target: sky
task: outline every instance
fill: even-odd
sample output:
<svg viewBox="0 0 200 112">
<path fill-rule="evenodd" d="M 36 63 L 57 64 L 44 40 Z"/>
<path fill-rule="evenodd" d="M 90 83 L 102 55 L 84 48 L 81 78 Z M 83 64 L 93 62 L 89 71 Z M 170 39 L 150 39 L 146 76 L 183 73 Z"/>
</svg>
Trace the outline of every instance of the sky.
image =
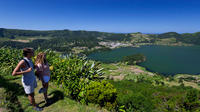
<svg viewBox="0 0 200 112">
<path fill-rule="evenodd" d="M 0 0 L 0 28 L 22 29 L 41 30 L 61 30 L 65 29 L 74 30 L 100 31 L 104 32 L 127 33 L 137 32 L 148 33 L 161 33 L 175 31 L 173 32 L 186 33 L 191 33 L 200 31 L 200 0 Z"/>
</svg>

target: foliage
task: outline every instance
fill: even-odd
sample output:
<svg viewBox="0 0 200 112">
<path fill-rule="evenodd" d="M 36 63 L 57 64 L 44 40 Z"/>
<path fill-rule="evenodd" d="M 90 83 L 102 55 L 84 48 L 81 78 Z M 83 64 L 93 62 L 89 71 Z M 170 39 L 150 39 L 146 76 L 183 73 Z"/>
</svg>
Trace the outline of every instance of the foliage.
<svg viewBox="0 0 200 112">
<path fill-rule="evenodd" d="M 170 75 L 169 77 L 168 75 L 168 78 L 169 82 L 174 81 L 174 77 Z"/>
<path fill-rule="evenodd" d="M 87 102 L 96 103 L 102 105 L 100 106 L 105 106 L 110 110 L 116 107 L 116 100 L 117 94 L 116 90 L 112 84 L 104 80 L 103 81 L 99 82 L 101 81 L 93 81 L 88 84 L 90 85 L 87 85 L 86 89 L 85 96 L 84 96 Z"/>
<path fill-rule="evenodd" d="M 128 34 L 118 33 L 109 33 L 93 31 L 86 31 L 78 30 L 80 31 L 60 30 L 41 31 L 33 30 L 8 29 L 0 28 L 0 47 L 9 47 L 21 49 L 25 47 L 31 47 L 35 49 L 39 48 L 39 47 L 44 50 L 49 48 L 55 51 L 67 53 L 74 51 L 73 48 L 85 48 L 82 52 L 86 54 L 88 54 L 96 50 L 108 50 L 108 48 L 99 44 L 99 42 L 104 41 L 112 41 L 132 44 L 133 45 L 139 45 L 152 44 L 171 45 L 169 44 L 176 45 L 184 45 L 191 44 L 200 45 L 200 32 L 192 33 L 185 33 L 181 34 L 174 32 L 170 32 L 159 34 L 152 34 L 132 33 Z M 135 64 L 139 62 L 145 61 L 145 57 L 142 57 L 136 60 L 129 57 L 126 57 L 125 61 L 129 64 Z M 15 41 L 21 38 L 30 41 L 26 43 L 19 41 Z M 128 61 L 128 60 L 132 60 L 133 61 Z"/>
<path fill-rule="evenodd" d="M 11 75 L 11 71 L 13 71 L 18 62 L 18 60 L 19 62 L 21 58 L 22 60 L 22 52 L 16 49 L 6 48 L 0 48 L 0 63 L 1 61 L 0 68 L 2 73 L 5 73 Z"/>
<path fill-rule="evenodd" d="M 187 92 L 186 97 L 184 103 L 184 107 L 185 105 L 186 110 L 195 110 L 200 109 L 199 107 L 200 107 L 199 95 L 199 91 L 195 90 L 191 90 Z"/>
<path fill-rule="evenodd" d="M 179 38 L 178 41 L 182 41 L 181 42 L 193 44 L 200 45 L 200 32 L 195 32 L 197 33 L 184 33 L 182 34 L 182 38 Z"/>
<path fill-rule="evenodd" d="M 125 56 L 123 57 L 122 62 L 125 62 L 129 65 L 134 65 L 138 63 L 140 63 L 146 60 L 146 57 L 142 54 L 133 54 L 135 55 Z"/>
<path fill-rule="evenodd" d="M 125 110 L 128 112 L 138 111 L 145 112 L 151 112 L 151 110 L 155 107 L 152 105 L 152 101 L 148 98 L 150 97 L 147 97 L 140 93 L 133 93 L 135 94 L 131 94 L 123 95 L 119 97 L 118 98 L 119 105 L 125 105 Z"/>
<path fill-rule="evenodd" d="M 11 112 L 16 111 L 21 112 L 22 110 L 22 108 L 17 97 L 17 96 L 22 94 L 24 92 L 20 90 L 23 90 L 22 87 L 18 87 L 20 86 L 16 83 L 10 82 L 2 76 L 4 75 L 4 76 L 8 74 L 6 74 L 1 72 L 0 77 L 0 91 L 1 89 L 0 93 L 1 97 L 0 95 L 0 108 L 2 107 L 7 108 L 7 111 Z M 3 86 L 4 88 L 4 89 L 2 88 Z"/>
<path fill-rule="evenodd" d="M 75 39 L 64 38 L 65 37 L 61 38 L 58 38 L 60 39 L 54 38 L 46 40 L 48 39 L 37 39 L 32 41 L 28 43 L 19 42 L 13 41 L 9 41 L 11 40 L 0 42 L 0 47 L 6 46 L 9 47 L 21 49 L 25 47 L 31 47 L 35 49 L 37 49 L 39 47 L 44 50 L 47 49 L 51 48 L 52 50 L 62 52 L 66 52 L 64 53 L 70 52 L 73 47 L 77 47 L 77 46 L 81 47 L 85 47 L 83 46 L 90 48 L 97 46 L 98 46 L 98 44 L 97 40 L 92 37 L 88 37 L 83 39 L 79 39 L 73 38 Z"/>
<path fill-rule="evenodd" d="M 182 80 L 190 82 L 196 82 L 198 80 L 194 77 L 191 76 L 187 77 L 180 77 L 179 80 Z"/>
<path fill-rule="evenodd" d="M 72 98 L 81 102 L 82 103 L 95 103 L 101 105 L 99 106 L 104 106 L 110 109 L 114 108 L 116 105 L 116 89 L 109 83 L 105 81 L 100 81 L 103 80 L 99 77 L 103 74 L 102 71 L 104 69 L 100 69 L 98 68 L 98 64 L 93 61 L 86 60 L 86 58 L 84 57 L 79 57 L 75 55 L 60 55 L 51 51 L 46 51 L 47 55 L 47 59 L 51 66 L 50 65 L 51 73 L 51 79 L 55 81 L 57 85 L 62 86 L 67 94 L 71 96 Z M 94 90 L 97 93 L 93 93 Z"/>
<path fill-rule="evenodd" d="M 113 103 L 115 99 L 113 99 L 116 91 L 111 84 L 104 81 L 101 82 L 102 79 L 100 77 L 102 74 L 102 69 L 98 69 L 98 63 L 91 61 L 85 59 L 87 58 L 83 57 L 79 57 L 75 55 L 62 55 L 58 53 L 54 52 L 50 50 L 46 50 L 42 52 L 46 52 L 47 59 L 50 65 L 51 73 L 51 80 L 55 82 L 58 86 L 62 87 L 67 95 L 71 96 L 71 98 L 80 101 L 86 101 L 82 103 L 90 103 L 91 100 L 84 100 L 85 97 L 81 97 L 81 95 L 86 89 L 86 87 L 88 87 L 88 91 L 91 86 L 90 82 L 97 82 L 99 81 L 102 86 L 101 89 L 102 89 L 106 92 L 107 90 L 107 93 L 101 94 L 102 95 L 109 95 L 105 96 L 102 100 L 98 100 L 101 102 L 93 102 L 96 103 L 100 103 L 101 106 L 114 105 L 114 103 Z M 0 60 L 2 63 L 0 64 L 1 70 L 3 73 L 11 75 L 11 73 L 16 65 L 22 58 L 22 51 L 20 50 L 8 48 L 1 48 L 0 51 Z M 43 51 L 41 49 L 37 49 L 35 52 L 36 56 L 39 51 Z M 112 100 L 111 100 L 109 96 L 113 96 L 112 97 Z M 113 91 L 109 91 L 112 89 L 113 87 Z M 36 57 L 33 58 L 34 61 Z"/>
<path fill-rule="evenodd" d="M 117 89 L 118 94 L 117 101 L 119 106 L 124 106 L 125 111 L 130 112 L 135 111 L 139 111 L 150 112 L 154 107 L 153 101 L 152 92 L 153 91 L 152 86 L 149 86 L 148 83 L 136 83 L 129 81 L 124 81 L 126 80 L 118 82 L 111 81 L 111 82 Z M 144 89 L 147 88 L 149 88 L 148 89 Z M 151 91 L 148 90 L 151 89 Z"/>
<path fill-rule="evenodd" d="M 168 33 L 163 33 L 158 35 L 158 38 L 170 38 L 168 37 L 173 38 L 180 38 L 181 36 L 181 35 L 175 32 L 166 32 Z"/>
<path fill-rule="evenodd" d="M 141 112 L 178 112 L 182 111 L 182 112 L 186 111 L 190 112 L 197 111 L 199 108 L 199 91 L 192 88 L 186 87 L 175 86 L 171 87 L 165 86 L 155 86 L 147 82 L 134 82 L 130 80 L 122 80 L 124 81 L 120 81 L 114 82 L 116 81 L 109 81 L 116 87 L 118 96 L 117 95 L 117 100 L 119 107 L 123 107 L 124 110 L 132 112 L 132 111 Z"/>
<path fill-rule="evenodd" d="M 110 108 L 115 106 L 116 96 L 116 89 L 109 83 L 105 81 L 101 81 L 100 77 L 98 77 L 102 75 L 101 69 L 98 69 L 98 63 L 95 63 L 92 61 L 85 60 L 87 59 L 83 57 L 78 57 L 74 55 L 69 55 L 61 58 L 57 58 L 51 59 L 51 67 L 53 67 L 52 72 L 52 79 L 55 80 L 58 85 L 62 85 L 62 86 L 66 91 L 66 93 L 70 95 L 73 99 L 79 100 L 82 103 L 95 103 L 100 105 L 101 106 L 106 106 L 109 110 Z M 52 57 L 50 54 L 47 59 Z"/>
<path fill-rule="evenodd" d="M 181 34 L 174 32 L 168 32 L 160 34 L 153 34 L 131 33 L 127 34 L 119 33 L 109 33 L 93 31 L 86 31 L 78 30 L 80 31 L 60 30 L 41 31 L 33 30 L 8 29 L 0 28 L 0 39 L 5 41 L 0 41 L 0 47 L 7 46 L 14 48 L 17 48 L 32 47 L 36 49 L 40 47 L 43 49 L 47 49 L 52 48 L 50 49 L 55 50 L 61 52 L 70 52 L 73 47 L 86 47 L 90 49 L 101 45 L 97 44 L 101 41 L 113 41 L 131 43 L 135 45 L 142 43 L 149 43 L 156 44 L 158 43 L 166 45 L 167 44 L 173 43 L 173 44 L 177 43 L 182 43 L 200 45 L 200 32 L 192 33 L 185 33 Z M 21 38 L 22 38 L 27 39 L 32 41 L 28 43 L 26 43 L 12 41 L 10 40 Z M 164 39 L 165 40 L 174 40 L 172 41 L 160 41 Z M 31 40 L 32 38 L 36 40 Z"/>
<path fill-rule="evenodd" d="M 125 80 L 127 80 L 135 82 L 143 82 L 151 84 L 156 86 L 157 85 L 164 85 L 164 83 L 162 77 L 158 75 L 151 76 L 147 74 L 138 74 L 140 75 L 132 74 L 128 74 L 125 78 Z"/>
<path fill-rule="evenodd" d="M 64 89 L 68 90 L 70 91 L 65 91 L 69 94 L 75 99 L 77 99 L 78 95 L 81 90 L 85 85 L 85 84 L 89 83 L 90 80 L 93 80 L 98 79 L 98 76 L 101 75 L 101 70 L 98 69 L 96 64 L 94 62 L 92 63 L 82 58 L 78 58 L 77 56 L 67 56 L 69 57 L 57 58 L 51 59 L 51 63 L 50 63 L 53 68 L 52 73 L 52 79 L 55 80 L 58 85 L 62 85 Z M 47 59 L 49 60 L 48 57 Z M 50 54 L 49 56 L 51 56 Z M 82 80 L 84 81 L 81 81 Z"/>
<path fill-rule="evenodd" d="M 93 61 L 86 60 L 86 57 L 79 57 L 75 55 L 62 55 L 58 53 L 54 52 L 50 50 L 46 50 L 47 55 L 47 59 L 50 65 L 51 73 L 51 78 L 58 86 L 62 87 L 64 91 L 74 99 L 86 104 L 91 103 L 96 103 L 100 105 L 105 107 L 110 110 L 116 109 L 116 111 L 131 111 L 146 112 L 157 111 L 161 112 L 166 111 L 166 112 L 181 111 L 198 111 L 200 106 L 199 99 L 200 98 L 199 91 L 192 88 L 181 86 L 177 86 L 169 87 L 162 84 L 162 76 L 148 76 L 144 74 L 141 74 L 137 76 L 129 74 L 124 80 L 115 82 L 116 81 L 106 81 L 101 79 L 102 71 L 98 66 L 100 64 Z M 11 75 L 12 71 L 18 62 L 22 57 L 22 51 L 20 50 L 8 48 L 0 48 L 0 72 L 4 75 Z M 16 94 L 21 94 L 20 91 L 14 93 L 13 91 L 17 91 L 19 88 L 17 84 L 8 82 L 0 77 L 0 82 L 7 88 L 6 91 L 5 99 L 8 103 L 7 107 L 13 109 L 18 109 L 17 111 L 21 109 L 20 104 L 17 99 Z M 36 54 L 42 50 L 40 49 L 36 50 Z M 193 78 L 186 78 L 186 80 L 193 80 Z M 22 88 L 19 90 L 23 90 Z"/>
<path fill-rule="evenodd" d="M 164 39 L 169 38 L 176 38 L 177 43 L 178 42 L 183 42 L 184 43 L 193 44 L 200 45 L 200 32 L 192 33 L 185 33 L 181 34 L 174 32 L 166 32 L 168 33 L 159 34 L 155 36 L 156 38 L 154 39 L 158 38 L 162 39 L 166 38 Z"/>
</svg>

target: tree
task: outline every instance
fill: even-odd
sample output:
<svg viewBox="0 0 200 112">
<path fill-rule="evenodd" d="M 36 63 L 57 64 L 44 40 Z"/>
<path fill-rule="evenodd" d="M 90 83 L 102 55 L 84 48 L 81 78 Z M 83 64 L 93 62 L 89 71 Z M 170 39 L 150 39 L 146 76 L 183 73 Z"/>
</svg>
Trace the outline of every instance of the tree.
<svg viewBox="0 0 200 112">
<path fill-rule="evenodd" d="M 133 54 L 135 55 L 125 56 L 123 57 L 122 62 L 125 62 L 129 65 L 134 65 L 145 61 L 146 59 L 146 57 L 142 54 Z"/>
</svg>

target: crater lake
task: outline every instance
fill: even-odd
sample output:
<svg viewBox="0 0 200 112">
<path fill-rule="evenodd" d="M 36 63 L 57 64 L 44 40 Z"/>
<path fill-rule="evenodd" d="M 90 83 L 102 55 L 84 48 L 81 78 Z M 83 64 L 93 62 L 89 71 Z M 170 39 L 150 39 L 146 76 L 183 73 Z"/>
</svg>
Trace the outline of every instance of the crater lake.
<svg viewBox="0 0 200 112">
<path fill-rule="evenodd" d="M 155 72 L 166 75 L 183 74 L 200 74 L 200 46 L 172 46 L 152 45 L 145 45 L 147 46 L 135 47 L 131 47 L 119 48 L 108 51 L 104 51 L 94 52 L 88 55 L 89 60 L 90 59 L 95 60 L 107 63 L 112 63 L 120 61 L 124 56 L 126 56 L 139 53 L 144 54 L 146 57 L 146 61 L 138 65 L 145 67 L 148 71 Z"/>
</svg>

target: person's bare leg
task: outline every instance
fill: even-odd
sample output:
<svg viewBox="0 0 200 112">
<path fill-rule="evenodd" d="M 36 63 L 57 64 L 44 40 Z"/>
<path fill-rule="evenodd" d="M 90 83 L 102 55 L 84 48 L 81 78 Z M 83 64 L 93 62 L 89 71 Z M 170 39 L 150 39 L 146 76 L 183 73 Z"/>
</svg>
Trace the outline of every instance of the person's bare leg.
<svg viewBox="0 0 200 112">
<path fill-rule="evenodd" d="M 37 111 L 42 111 L 43 109 L 37 106 L 35 102 L 34 93 L 32 93 L 28 95 L 28 98 L 33 107 L 34 110 Z"/>
<path fill-rule="evenodd" d="M 44 93 L 44 96 L 46 102 L 48 99 L 47 95 L 48 87 L 48 83 L 44 83 L 43 86 L 46 90 Z"/>
<path fill-rule="evenodd" d="M 28 98 L 31 104 L 35 107 L 36 107 L 35 98 L 34 97 L 34 93 L 30 93 L 32 94 L 28 94 Z"/>
</svg>

